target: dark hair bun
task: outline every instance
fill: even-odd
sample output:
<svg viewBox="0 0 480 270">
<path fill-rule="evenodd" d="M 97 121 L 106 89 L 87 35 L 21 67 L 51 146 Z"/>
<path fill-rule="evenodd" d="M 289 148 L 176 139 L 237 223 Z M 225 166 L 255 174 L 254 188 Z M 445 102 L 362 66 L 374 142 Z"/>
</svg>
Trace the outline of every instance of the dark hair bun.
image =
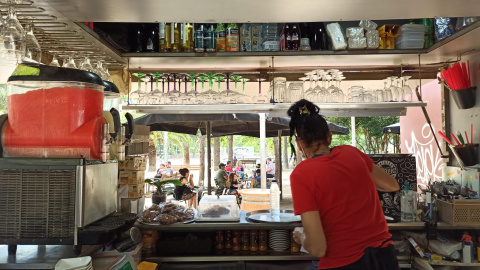
<svg viewBox="0 0 480 270">
<path fill-rule="evenodd" d="M 179 173 L 183 176 L 184 176 L 190 171 L 186 168 L 183 168 L 179 170 Z"/>
<path fill-rule="evenodd" d="M 318 106 L 311 102 L 305 99 L 301 99 L 293 104 L 288 110 L 287 112 L 288 116 L 292 117 L 296 117 L 304 115 L 317 114 L 319 114 L 320 109 Z"/>
</svg>

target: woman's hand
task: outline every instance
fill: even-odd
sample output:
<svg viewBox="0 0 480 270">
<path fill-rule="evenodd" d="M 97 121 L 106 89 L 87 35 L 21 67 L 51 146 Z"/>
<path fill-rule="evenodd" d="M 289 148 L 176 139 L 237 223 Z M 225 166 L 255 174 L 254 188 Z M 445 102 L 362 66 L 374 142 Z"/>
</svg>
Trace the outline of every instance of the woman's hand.
<svg viewBox="0 0 480 270">
<path fill-rule="evenodd" d="M 192 180 L 193 180 L 193 174 L 190 174 L 190 175 L 189 179 Z"/>
</svg>

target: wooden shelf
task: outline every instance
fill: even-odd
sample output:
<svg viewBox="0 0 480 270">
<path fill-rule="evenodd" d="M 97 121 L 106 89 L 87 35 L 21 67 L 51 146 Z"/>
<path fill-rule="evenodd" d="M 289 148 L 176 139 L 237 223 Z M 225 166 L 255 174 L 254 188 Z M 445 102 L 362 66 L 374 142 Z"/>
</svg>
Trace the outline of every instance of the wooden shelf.
<svg viewBox="0 0 480 270">
<path fill-rule="evenodd" d="M 208 255 L 186 256 L 155 257 L 150 257 L 143 260 L 156 263 L 169 262 L 211 262 L 234 261 L 309 261 L 319 259 L 307 253 L 292 253 L 287 251 L 285 252 L 277 252 L 270 250 L 263 252 L 257 252 L 254 255 L 253 252 L 244 251 L 240 251 L 236 252 L 232 250 L 224 250 L 223 255 Z"/>
</svg>

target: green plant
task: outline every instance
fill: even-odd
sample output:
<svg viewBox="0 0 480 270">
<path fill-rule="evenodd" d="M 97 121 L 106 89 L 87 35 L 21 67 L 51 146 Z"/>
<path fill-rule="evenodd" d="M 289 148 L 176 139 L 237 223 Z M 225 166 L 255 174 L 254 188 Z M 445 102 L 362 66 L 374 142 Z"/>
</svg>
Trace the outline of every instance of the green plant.
<svg viewBox="0 0 480 270">
<path fill-rule="evenodd" d="M 146 183 L 153 185 L 156 187 L 156 191 L 153 193 L 158 195 L 163 194 L 167 193 L 166 192 L 164 188 L 165 185 L 168 184 L 173 184 L 177 186 L 181 186 L 182 185 L 180 181 L 175 179 L 171 180 L 164 180 L 166 181 L 157 180 L 155 181 L 151 179 L 146 179 L 145 182 Z"/>
</svg>

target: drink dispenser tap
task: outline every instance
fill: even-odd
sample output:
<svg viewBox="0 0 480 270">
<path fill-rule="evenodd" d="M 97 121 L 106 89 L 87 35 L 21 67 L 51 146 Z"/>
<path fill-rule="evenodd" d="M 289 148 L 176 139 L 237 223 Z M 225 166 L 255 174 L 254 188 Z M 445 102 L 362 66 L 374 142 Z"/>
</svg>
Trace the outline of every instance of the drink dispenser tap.
<svg viewBox="0 0 480 270">
<path fill-rule="evenodd" d="M 125 137 L 125 128 L 123 125 L 120 129 L 120 132 L 118 136 L 117 145 L 117 157 L 119 161 L 124 161 L 125 159 L 125 143 L 124 145 Z"/>
<path fill-rule="evenodd" d="M 110 155 L 109 148 L 111 138 L 110 135 L 109 131 L 110 127 L 108 123 L 105 123 L 103 126 L 102 141 L 101 160 L 101 161 L 105 163 L 106 162 L 110 159 Z"/>
</svg>

